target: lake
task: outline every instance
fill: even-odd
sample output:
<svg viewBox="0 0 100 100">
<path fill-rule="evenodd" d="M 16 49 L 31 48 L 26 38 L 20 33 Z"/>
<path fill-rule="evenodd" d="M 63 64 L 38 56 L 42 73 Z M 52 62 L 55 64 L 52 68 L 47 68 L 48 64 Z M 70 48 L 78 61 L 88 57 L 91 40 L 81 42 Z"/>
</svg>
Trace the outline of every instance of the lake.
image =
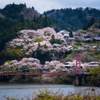
<svg viewBox="0 0 100 100">
<path fill-rule="evenodd" d="M 51 91 L 56 92 L 58 92 L 60 95 L 61 93 L 66 96 L 68 93 L 73 92 L 76 90 L 82 90 L 90 87 L 82 86 L 67 85 L 50 84 L 36 84 L 28 83 L 30 84 L 22 83 L 17 84 L 19 83 L 0 83 L 0 100 L 7 100 L 1 96 L 5 96 L 7 97 L 9 96 L 10 98 L 14 97 L 14 98 L 22 100 L 20 99 L 23 98 L 26 100 L 26 98 L 29 98 L 27 97 L 31 98 L 35 96 L 33 93 L 34 91 L 38 93 L 40 92 L 37 90 L 41 89 L 39 90 L 45 90 L 45 88 L 47 88 Z M 94 88 L 100 89 L 100 88 L 96 87 Z"/>
</svg>

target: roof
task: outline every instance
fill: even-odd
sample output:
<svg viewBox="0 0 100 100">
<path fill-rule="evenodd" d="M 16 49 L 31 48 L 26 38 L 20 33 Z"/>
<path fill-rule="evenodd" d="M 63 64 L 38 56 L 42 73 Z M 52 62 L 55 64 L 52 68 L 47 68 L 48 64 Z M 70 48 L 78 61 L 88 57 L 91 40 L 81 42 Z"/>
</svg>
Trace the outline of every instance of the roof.
<svg viewBox="0 0 100 100">
<path fill-rule="evenodd" d="M 98 64 L 100 62 L 94 61 L 89 62 L 92 63 L 90 64 L 94 63 Z"/>
<path fill-rule="evenodd" d="M 59 32 L 58 33 L 62 34 L 60 33 L 68 34 L 71 32 L 64 30 L 62 30 Z"/>
<path fill-rule="evenodd" d="M 96 40 L 100 40 L 100 37 L 95 37 Z"/>
<path fill-rule="evenodd" d="M 84 36 L 91 36 L 89 34 L 85 34 Z"/>
<path fill-rule="evenodd" d="M 68 38 L 68 40 L 77 40 L 74 38 Z"/>
<path fill-rule="evenodd" d="M 64 34 L 64 36 L 69 36 L 69 34 Z"/>
</svg>

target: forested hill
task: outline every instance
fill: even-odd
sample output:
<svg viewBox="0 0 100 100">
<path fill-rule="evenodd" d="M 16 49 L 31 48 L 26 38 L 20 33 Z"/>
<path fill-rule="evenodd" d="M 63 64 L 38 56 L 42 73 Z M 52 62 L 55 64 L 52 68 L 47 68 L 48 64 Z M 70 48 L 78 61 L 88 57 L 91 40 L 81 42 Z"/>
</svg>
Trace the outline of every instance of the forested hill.
<svg viewBox="0 0 100 100">
<path fill-rule="evenodd" d="M 76 30 L 81 29 L 83 28 L 84 24 L 87 24 L 91 18 L 91 17 L 95 17 L 96 20 L 100 20 L 100 10 L 98 10 L 94 8 L 88 8 L 88 7 L 84 9 L 83 8 L 79 8 L 73 9 L 69 8 L 57 10 L 54 9 L 43 13 L 45 14 L 43 15 L 46 15 L 51 18 L 52 18 L 53 21 L 55 25 L 59 27 L 61 29 L 66 29 L 66 26 L 68 29 L 68 27 L 72 29 L 72 30 Z"/>
<path fill-rule="evenodd" d="M 31 29 L 35 30 L 40 29 L 44 27 L 53 26 L 53 22 L 52 22 L 51 18 L 49 18 L 46 16 L 40 14 L 33 8 L 35 7 L 29 8 L 27 8 L 25 4 L 20 4 L 18 5 L 13 3 L 13 4 L 6 5 L 3 9 L 0 9 L 0 51 L 2 51 L 4 49 L 5 43 L 17 37 L 19 33 L 18 31 L 25 29 Z"/>
<path fill-rule="evenodd" d="M 29 8 L 28 7 L 27 9 L 26 4 L 19 4 L 19 5 L 12 3 L 14 4 L 9 4 L 4 7 L 4 8 L 0 10 L 0 12 L 4 17 L 9 18 L 15 19 L 19 19 L 20 15 L 23 14 L 25 19 L 32 19 L 35 17 L 33 16 L 39 17 L 40 13 L 37 12 L 34 8 L 35 7 Z M 1 17 L 2 17 L 2 16 L 1 15 Z"/>
</svg>

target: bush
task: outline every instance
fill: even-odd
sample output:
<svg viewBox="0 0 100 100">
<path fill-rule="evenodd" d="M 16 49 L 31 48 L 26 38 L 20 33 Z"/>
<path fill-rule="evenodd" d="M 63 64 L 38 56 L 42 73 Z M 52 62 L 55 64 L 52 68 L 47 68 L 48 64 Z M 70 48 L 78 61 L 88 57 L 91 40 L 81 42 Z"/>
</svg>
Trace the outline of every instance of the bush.
<svg viewBox="0 0 100 100">
<path fill-rule="evenodd" d="M 51 39 L 50 42 L 52 44 L 57 43 L 58 44 L 62 44 L 61 40 L 59 39 Z"/>
<path fill-rule="evenodd" d="M 81 33 L 87 33 L 87 31 L 82 30 Z"/>
<path fill-rule="evenodd" d="M 34 41 L 37 42 L 41 42 L 45 40 L 42 38 L 38 38 Z"/>
<path fill-rule="evenodd" d="M 86 40 L 83 42 L 87 43 L 90 43 L 90 40 Z"/>
<path fill-rule="evenodd" d="M 93 68 L 89 73 L 89 75 L 87 79 L 89 85 L 96 86 L 100 86 L 100 67 L 96 67 L 98 68 Z"/>
<path fill-rule="evenodd" d="M 13 63 L 9 60 L 4 63 Z"/>
<path fill-rule="evenodd" d="M 88 73 L 91 74 L 95 76 L 95 75 L 98 76 L 100 75 L 100 67 L 95 67 L 97 68 L 94 68 Z"/>
<path fill-rule="evenodd" d="M 5 53 L 4 52 L 5 57 L 12 59 L 13 58 L 17 58 L 24 57 L 23 51 L 22 53 L 20 50 L 21 49 L 17 49 L 11 48 L 13 49 L 9 48 L 8 48 Z"/>
<path fill-rule="evenodd" d="M 48 88 L 47 88 L 43 91 L 39 90 L 39 94 L 38 94 L 35 92 L 32 93 L 36 95 L 36 97 L 31 99 L 30 98 L 24 99 L 27 100 L 100 100 L 100 91 L 96 91 L 94 88 L 90 88 L 78 91 L 73 92 L 75 93 L 70 93 L 66 96 L 63 96 L 62 92 L 61 94 L 58 94 L 58 92 L 54 93 L 54 92 L 48 90 Z M 17 100 L 19 99 L 12 98 L 10 99 L 9 97 L 5 97 L 4 95 L 4 99 L 5 98 L 8 100 Z M 23 98 L 22 100 L 24 100 Z"/>
</svg>

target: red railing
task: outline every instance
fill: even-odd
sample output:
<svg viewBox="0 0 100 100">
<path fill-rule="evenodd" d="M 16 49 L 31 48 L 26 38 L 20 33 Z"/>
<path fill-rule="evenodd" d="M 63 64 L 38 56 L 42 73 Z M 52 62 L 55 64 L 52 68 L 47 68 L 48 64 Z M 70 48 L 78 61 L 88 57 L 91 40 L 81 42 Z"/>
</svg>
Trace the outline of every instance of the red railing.
<svg viewBox="0 0 100 100">
<path fill-rule="evenodd" d="M 65 75 L 78 75 L 80 74 L 72 73 L 0 73 L 0 75 L 62 75 L 60 76 Z"/>
<path fill-rule="evenodd" d="M 0 73 L 0 75 L 80 75 L 81 73 L 81 54 L 79 53 L 80 54 L 76 54 L 76 73 Z M 79 65 L 79 66 L 78 67 L 78 65 Z"/>
</svg>

